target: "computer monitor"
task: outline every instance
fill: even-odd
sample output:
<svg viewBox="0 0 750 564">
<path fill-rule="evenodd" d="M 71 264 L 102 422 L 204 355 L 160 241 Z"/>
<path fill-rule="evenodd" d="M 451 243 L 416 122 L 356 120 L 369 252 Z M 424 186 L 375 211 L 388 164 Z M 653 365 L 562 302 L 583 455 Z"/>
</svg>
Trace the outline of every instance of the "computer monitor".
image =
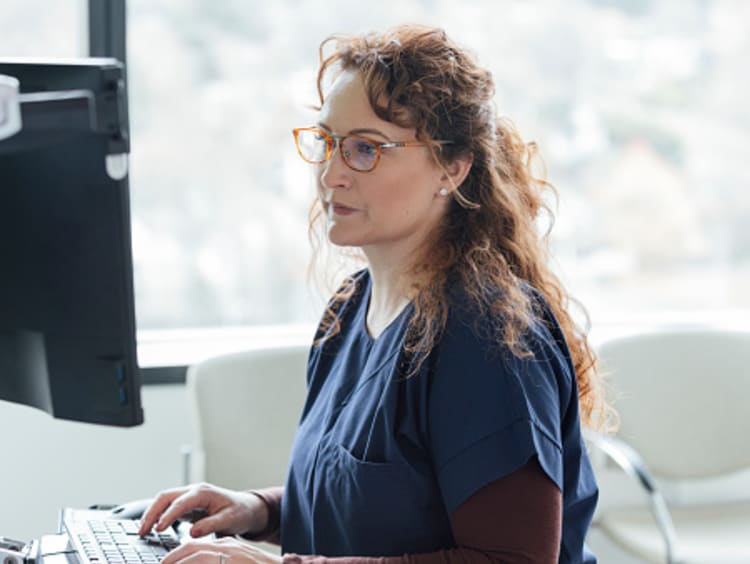
<svg viewBox="0 0 750 564">
<path fill-rule="evenodd" d="M 0 74 L 6 77 L 0 117 L 21 113 L 21 130 L 0 140 L 0 399 L 44 409 L 56 418 L 118 426 L 134 426 L 143 421 L 140 393 L 141 377 L 137 366 L 127 163 L 128 143 L 127 108 L 122 65 L 113 59 L 85 59 L 64 61 L 0 60 Z M 15 101 L 7 93 L 16 78 L 20 89 Z"/>
</svg>

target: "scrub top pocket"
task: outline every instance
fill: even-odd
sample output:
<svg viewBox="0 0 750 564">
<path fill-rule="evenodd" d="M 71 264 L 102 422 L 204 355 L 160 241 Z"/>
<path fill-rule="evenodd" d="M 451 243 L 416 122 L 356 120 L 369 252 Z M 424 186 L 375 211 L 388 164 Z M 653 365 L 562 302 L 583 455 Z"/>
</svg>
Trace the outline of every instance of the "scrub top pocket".
<svg viewBox="0 0 750 564">
<path fill-rule="evenodd" d="M 414 542 L 415 526 L 413 519 L 416 507 L 429 503 L 428 499 L 419 499 L 427 492 L 420 492 L 418 486 L 408 468 L 399 463 L 363 461 L 357 458 L 345 447 L 339 444 L 331 444 L 328 460 L 329 466 L 326 470 L 330 487 L 329 494 L 334 498 L 347 501 L 338 506 L 342 522 L 349 523 L 348 532 L 349 542 L 360 549 L 364 547 L 374 555 L 382 551 L 382 535 L 388 534 L 389 542 Z M 363 515 L 379 515 L 381 520 L 362 519 Z M 356 523 L 369 522 L 366 527 L 358 527 Z M 394 535 L 404 537 L 397 540 Z"/>
</svg>

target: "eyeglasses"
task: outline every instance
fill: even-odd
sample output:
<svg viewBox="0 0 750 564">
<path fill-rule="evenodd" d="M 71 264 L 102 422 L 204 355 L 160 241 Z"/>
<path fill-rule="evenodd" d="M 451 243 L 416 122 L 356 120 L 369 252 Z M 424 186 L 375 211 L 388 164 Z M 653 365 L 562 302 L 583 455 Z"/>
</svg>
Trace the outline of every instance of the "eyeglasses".
<svg viewBox="0 0 750 564">
<path fill-rule="evenodd" d="M 297 149 L 302 159 L 311 164 L 318 164 L 329 161 L 338 146 L 344 162 L 351 169 L 360 172 L 370 172 L 378 165 L 383 149 L 390 148 L 424 146 L 429 144 L 418 141 L 382 142 L 358 135 L 341 136 L 332 134 L 317 128 L 295 128 L 293 132 Z M 452 144 L 452 141 L 439 140 L 434 143 L 443 144 Z"/>
</svg>

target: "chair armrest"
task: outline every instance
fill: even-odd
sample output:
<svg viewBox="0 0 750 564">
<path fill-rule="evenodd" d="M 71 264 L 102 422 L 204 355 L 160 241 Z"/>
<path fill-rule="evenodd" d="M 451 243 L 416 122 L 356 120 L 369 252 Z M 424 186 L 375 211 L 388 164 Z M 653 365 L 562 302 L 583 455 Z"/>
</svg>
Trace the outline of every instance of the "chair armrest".
<svg viewBox="0 0 750 564">
<path fill-rule="evenodd" d="M 668 564 L 677 564 L 678 542 L 673 520 L 665 500 L 645 462 L 639 453 L 623 440 L 617 437 L 602 434 L 588 429 L 583 429 L 583 436 L 587 442 L 605 454 L 611 459 L 629 476 L 637 481 L 645 491 L 649 498 L 651 505 L 651 510 L 662 538 L 665 544 Z"/>
</svg>

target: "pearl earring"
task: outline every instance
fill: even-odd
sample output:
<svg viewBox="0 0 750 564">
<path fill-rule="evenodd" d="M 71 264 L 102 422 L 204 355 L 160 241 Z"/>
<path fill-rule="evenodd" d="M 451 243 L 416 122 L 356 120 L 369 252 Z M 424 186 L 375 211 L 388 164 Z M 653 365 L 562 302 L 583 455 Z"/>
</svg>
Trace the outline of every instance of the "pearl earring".
<svg viewBox="0 0 750 564">
<path fill-rule="evenodd" d="M 444 187 L 439 190 L 439 195 L 442 197 L 446 197 L 448 194 L 448 190 Z"/>
</svg>

